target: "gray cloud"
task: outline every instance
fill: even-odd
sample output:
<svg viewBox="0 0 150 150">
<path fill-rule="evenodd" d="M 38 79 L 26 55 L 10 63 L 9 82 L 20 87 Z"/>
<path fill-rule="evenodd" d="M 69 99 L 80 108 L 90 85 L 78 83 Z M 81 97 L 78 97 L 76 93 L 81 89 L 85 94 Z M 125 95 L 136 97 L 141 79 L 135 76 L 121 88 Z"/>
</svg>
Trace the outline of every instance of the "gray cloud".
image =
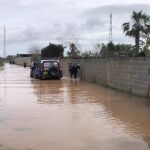
<svg viewBox="0 0 150 150">
<path fill-rule="evenodd" d="M 109 19 L 110 19 L 109 17 L 112 12 L 113 17 L 112 21 L 113 21 L 112 25 L 113 29 L 113 36 L 114 42 L 122 43 L 125 42 L 129 43 L 134 41 L 130 39 L 132 38 L 125 37 L 122 32 L 121 25 L 125 22 L 130 20 L 130 17 L 133 11 L 138 11 L 142 10 L 144 12 L 148 14 L 150 14 L 150 5 L 146 5 L 142 4 L 143 5 L 139 5 L 133 4 L 135 5 L 115 5 L 103 6 L 95 8 L 90 9 L 85 11 L 82 15 L 85 20 L 85 24 L 84 22 L 83 25 L 85 30 L 86 28 L 85 33 L 87 33 L 92 30 L 96 32 L 101 33 L 96 37 L 99 38 L 102 42 L 105 41 L 106 41 L 106 36 L 108 40 Z"/>
<path fill-rule="evenodd" d="M 138 11 L 142 10 L 148 14 L 150 14 L 150 4 L 130 5 L 108 5 L 97 7 L 98 0 L 93 0 L 93 2 L 82 0 L 82 3 L 74 0 L 65 0 L 63 1 L 59 0 L 55 1 L 51 0 L 25 0 L 27 1 L 20 0 L 16 0 L 12 1 L 8 0 L 0 0 L 0 19 L 1 23 L 0 30 L 0 49 L 3 49 L 2 45 L 3 41 L 3 26 L 6 25 L 7 33 L 7 45 L 8 53 L 13 53 L 20 50 L 25 51 L 33 45 L 39 45 L 44 46 L 53 41 L 63 41 L 76 40 L 82 45 L 86 47 L 90 47 L 93 43 L 102 42 L 107 42 L 108 38 L 109 20 L 109 14 L 112 13 L 113 15 L 113 36 L 114 42 L 118 43 L 127 42 L 133 42 L 133 40 L 123 35 L 121 27 L 122 23 L 130 20 L 130 16 L 133 10 Z M 85 4 L 85 6 L 82 5 Z"/>
<path fill-rule="evenodd" d="M 150 13 L 150 9 L 148 8 L 150 8 L 150 4 L 139 4 L 141 5 L 137 4 L 134 4 L 130 5 L 111 5 L 103 6 L 91 9 L 86 11 L 85 13 L 88 13 L 90 15 L 107 14 L 108 14 L 112 13 L 116 15 L 120 15 L 120 13 L 123 14 L 128 14 L 133 12 L 131 11 L 137 11 L 144 10 L 142 11 Z"/>
</svg>

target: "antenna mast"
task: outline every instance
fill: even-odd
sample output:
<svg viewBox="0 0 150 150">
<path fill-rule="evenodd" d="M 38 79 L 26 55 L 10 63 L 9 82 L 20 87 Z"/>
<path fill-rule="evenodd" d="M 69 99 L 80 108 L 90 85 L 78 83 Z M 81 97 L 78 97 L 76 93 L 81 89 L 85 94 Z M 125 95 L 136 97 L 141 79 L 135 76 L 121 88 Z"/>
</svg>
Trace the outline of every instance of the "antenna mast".
<svg viewBox="0 0 150 150">
<path fill-rule="evenodd" d="M 109 42 L 108 40 L 109 43 L 112 42 L 112 14 L 110 14 L 110 19 L 109 32 Z"/>
<path fill-rule="evenodd" d="M 3 47 L 4 45 L 3 49 L 4 47 L 3 52 L 3 56 L 5 59 L 6 55 L 6 29 L 4 25 L 4 41 L 3 45 L 4 43 Z"/>
</svg>

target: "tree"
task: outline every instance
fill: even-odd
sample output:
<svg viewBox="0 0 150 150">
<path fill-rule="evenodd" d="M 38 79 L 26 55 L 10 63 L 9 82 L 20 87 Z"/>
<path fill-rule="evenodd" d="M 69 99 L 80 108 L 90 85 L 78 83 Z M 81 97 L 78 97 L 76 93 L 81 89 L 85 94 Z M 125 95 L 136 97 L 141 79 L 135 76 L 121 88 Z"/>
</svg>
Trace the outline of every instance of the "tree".
<svg viewBox="0 0 150 150">
<path fill-rule="evenodd" d="M 114 44 L 111 42 L 106 45 L 102 43 L 101 46 L 101 51 L 100 53 L 101 57 L 131 57 L 135 55 L 134 48 L 131 44 Z"/>
<path fill-rule="evenodd" d="M 100 55 L 103 57 L 107 57 L 108 56 L 108 52 L 107 47 L 104 43 L 101 44 L 101 48 Z"/>
<path fill-rule="evenodd" d="M 88 58 L 92 57 L 92 52 L 87 50 L 83 52 L 82 51 L 81 56 L 83 58 Z"/>
<path fill-rule="evenodd" d="M 113 42 L 109 42 L 107 45 L 108 56 L 111 57 L 115 56 L 115 50 L 116 52 L 115 46 Z"/>
<path fill-rule="evenodd" d="M 39 46 L 35 45 L 33 46 L 29 49 L 29 53 L 32 54 L 40 54 L 41 52 L 41 48 Z"/>
<path fill-rule="evenodd" d="M 148 49 L 149 51 L 150 43 L 150 34 L 149 33 L 147 34 L 141 34 L 141 35 L 143 39 L 141 41 L 143 48 L 142 49 L 147 51 Z"/>
<path fill-rule="evenodd" d="M 92 56 L 95 57 L 100 57 L 101 48 L 101 44 L 97 43 L 94 47 Z"/>
<path fill-rule="evenodd" d="M 149 24 L 150 18 L 149 16 L 148 16 L 144 13 L 142 11 L 138 12 L 133 11 L 131 18 L 131 22 L 129 22 L 123 23 L 122 27 L 125 34 L 128 36 L 135 38 L 135 44 L 136 52 L 139 53 L 139 48 L 140 38 L 140 34 L 143 33 L 147 34 L 148 30 L 147 25 Z"/>
<path fill-rule="evenodd" d="M 48 46 L 43 48 L 41 51 L 41 57 L 46 58 L 57 58 L 55 57 L 63 58 L 64 49 L 63 45 L 57 44 L 48 43 L 50 44 Z"/>
<path fill-rule="evenodd" d="M 32 55 L 32 59 L 35 60 L 41 59 L 40 58 L 41 52 L 41 48 L 40 47 L 35 45 L 36 46 L 33 46 L 29 49 L 29 53 Z"/>
<path fill-rule="evenodd" d="M 67 52 L 67 55 L 71 58 L 78 58 L 80 56 L 80 52 L 77 47 L 74 43 L 70 43 L 69 45 L 70 51 Z"/>
</svg>

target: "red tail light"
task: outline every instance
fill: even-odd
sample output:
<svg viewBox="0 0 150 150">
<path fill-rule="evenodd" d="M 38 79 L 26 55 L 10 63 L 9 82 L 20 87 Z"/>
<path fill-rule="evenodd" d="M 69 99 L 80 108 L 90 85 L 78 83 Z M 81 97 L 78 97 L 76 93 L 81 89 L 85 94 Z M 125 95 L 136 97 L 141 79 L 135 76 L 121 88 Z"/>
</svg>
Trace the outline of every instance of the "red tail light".
<svg viewBox="0 0 150 150">
<path fill-rule="evenodd" d="M 43 62 L 40 66 L 40 70 L 43 71 L 44 70 L 44 66 Z"/>
</svg>

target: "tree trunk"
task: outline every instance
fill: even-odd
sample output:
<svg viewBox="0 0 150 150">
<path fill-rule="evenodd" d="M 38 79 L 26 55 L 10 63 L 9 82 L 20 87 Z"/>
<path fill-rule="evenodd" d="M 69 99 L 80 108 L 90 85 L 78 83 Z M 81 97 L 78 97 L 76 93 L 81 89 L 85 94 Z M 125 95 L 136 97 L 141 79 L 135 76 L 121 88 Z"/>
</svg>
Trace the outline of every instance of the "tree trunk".
<svg viewBox="0 0 150 150">
<path fill-rule="evenodd" d="M 136 50 L 136 54 L 140 53 L 139 52 L 139 42 L 140 38 L 139 33 L 138 33 L 135 38 L 135 42 Z"/>
</svg>

